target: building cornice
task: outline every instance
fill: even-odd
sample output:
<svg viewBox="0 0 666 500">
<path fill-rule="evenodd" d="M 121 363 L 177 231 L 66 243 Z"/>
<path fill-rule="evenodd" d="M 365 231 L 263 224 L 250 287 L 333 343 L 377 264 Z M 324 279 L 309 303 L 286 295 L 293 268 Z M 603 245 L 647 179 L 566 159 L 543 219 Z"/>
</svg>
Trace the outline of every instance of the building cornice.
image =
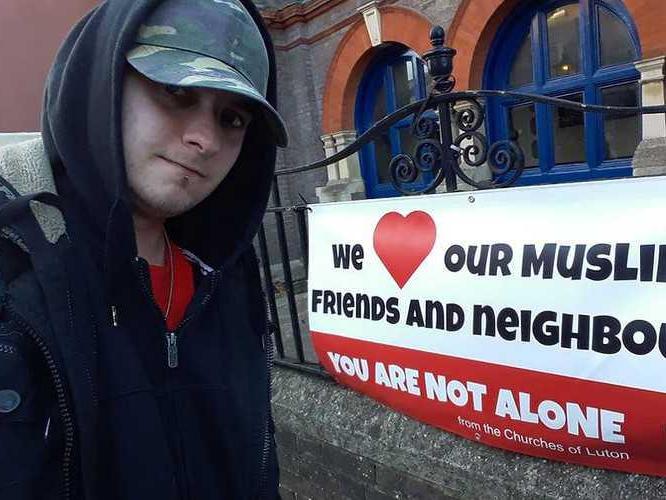
<svg viewBox="0 0 666 500">
<path fill-rule="evenodd" d="M 343 3 L 348 0 L 310 0 L 304 3 L 293 3 L 281 9 L 265 9 L 260 12 L 269 29 L 285 29 L 297 23 L 306 23 Z"/>
<path fill-rule="evenodd" d="M 340 31 L 355 22 L 359 21 L 358 16 L 350 16 L 311 37 L 299 37 L 284 45 L 275 45 L 275 50 L 280 51 L 289 51 L 300 45 L 311 45 Z"/>
<path fill-rule="evenodd" d="M 262 9 L 261 13 L 268 27 L 273 30 L 283 30 L 294 24 L 309 22 L 333 8 L 348 0 L 311 0 L 302 4 L 291 4 L 282 9 L 276 10 Z M 333 34 L 358 21 L 363 15 L 355 11 L 340 21 L 309 37 L 299 37 L 283 45 L 275 45 L 275 51 L 287 51 L 301 45 L 311 45 Z M 396 3 L 398 0 L 379 0 L 376 4 L 379 8 Z"/>
</svg>

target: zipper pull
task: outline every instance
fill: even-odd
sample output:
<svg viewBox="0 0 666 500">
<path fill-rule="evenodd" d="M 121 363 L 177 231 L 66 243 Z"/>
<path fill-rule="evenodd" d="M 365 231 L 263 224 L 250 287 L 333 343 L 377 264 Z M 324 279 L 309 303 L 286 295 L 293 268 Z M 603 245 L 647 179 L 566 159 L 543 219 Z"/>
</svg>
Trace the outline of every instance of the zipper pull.
<svg viewBox="0 0 666 500">
<path fill-rule="evenodd" d="M 112 323 L 114 327 L 118 327 L 118 319 L 117 310 L 116 306 L 112 305 L 111 308 Z"/>
<path fill-rule="evenodd" d="M 178 356 L 177 337 L 175 332 L 166 332 L 167 350 L 167 362 L 169 368 L 174 368 L 178 367 Z"/>
</svg>

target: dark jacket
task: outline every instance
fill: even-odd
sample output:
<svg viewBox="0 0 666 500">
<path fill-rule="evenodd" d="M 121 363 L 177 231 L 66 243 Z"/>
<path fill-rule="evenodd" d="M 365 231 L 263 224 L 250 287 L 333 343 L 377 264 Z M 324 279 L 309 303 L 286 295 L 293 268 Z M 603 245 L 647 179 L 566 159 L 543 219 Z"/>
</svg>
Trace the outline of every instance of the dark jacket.
<svg viewBox="0 0 666 500">
<path fill-rule="evenodd" d="M 39 201 L 57 206 L 66 223 L 66 233 L 50 242 L 34 215 L 35 196 L 23 196 L 10 185 L 0 185 L 0 444 L 0 498 L 170 499 L 271 498 L 277 496 L 277 467 L 270 410 L 270 343 L 266 333 L 266 313 L 252 241 L 259 227 L 266 206 L 275 163 L 275 148 L 261 120 L 252 120 L 238 162 L 217 190 L 197 207 L 168 223 L 169 238 L 201 259 L 197 291 L 177 332 L 178 367 L 170 368 L 167 363 L 168 337 L 173 340 L 151 295 L 147 263 L 136 256 L 123 159 L 120 116 L 122 83 L 126 65 L 124 57 L 142 20 L 158 2 L 154 0 L 109 0 L 90 12 L 72 31 L 59 52 L 48 79 L 44 105 L 42 138 L 59 196 L 38 196 Z M 264 34 L 271 58 L 268 98 L 275 105 L 275 71 L 272 46 L 255 7 L 245 2 Z M 18 393 L 21 404 L 12 409 Z"/>
</svg>

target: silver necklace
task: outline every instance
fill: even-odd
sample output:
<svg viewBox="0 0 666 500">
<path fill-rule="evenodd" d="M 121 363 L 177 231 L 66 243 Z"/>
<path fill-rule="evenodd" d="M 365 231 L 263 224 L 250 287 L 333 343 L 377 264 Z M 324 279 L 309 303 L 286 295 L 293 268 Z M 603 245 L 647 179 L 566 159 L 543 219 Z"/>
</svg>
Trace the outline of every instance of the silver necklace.
<svg viewBox="0 0 666 500">
<path fill-rule="evenodd" d="M 169 270 L 169 290 L 165 314 L 165 319 L 168 319 L 171 307 L 172 302 L 174 285 L 175 277 L 173 257 L 172 251 L 169 240 L 166 230 L 164 230 L 164 238 L 167 251 Z"/>
</svg>

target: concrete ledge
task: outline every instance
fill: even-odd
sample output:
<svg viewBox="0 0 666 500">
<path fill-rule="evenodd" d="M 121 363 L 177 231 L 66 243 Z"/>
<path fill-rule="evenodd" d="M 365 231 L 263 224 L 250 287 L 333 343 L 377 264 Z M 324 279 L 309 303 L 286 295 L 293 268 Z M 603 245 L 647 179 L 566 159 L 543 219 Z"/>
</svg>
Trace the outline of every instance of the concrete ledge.
<svg viewBox="0 0 666 500">
<path fill-rule="evenodd" d="M 320 203 L 348 201 L 364 199 L 366 196 L 364 182 L 360 179 L 351 180 L 347 179 L 341 179 L 343 180 L 331 181 L 325 186 L 315 188 L 316 195 Z"/>
<path fill-rule="evenodd" d="M 643 176 L 666 175 L 666 137 L 660 137 L 645 140 L 640 143 L 635 152 L 632 164 L 634 176 Z"/>
<path fill-rule="evenodd" d="M 391 498 L 468 498 L 518 499 L 537 498 L 561 499 L 568 498 L 592 499 L 603 498 L 664 498 L 666 490 L 666 479 L 593 469 L 524 456 L 492 448 L 469 441 L 410 419 L 364 396 L 342 387 L 331 381 L 277 367 L 274 372 L 274 413 L 281 466 L 282 493 L 284 499 L 313 498 L 386 499 Z"/>
</svg>

